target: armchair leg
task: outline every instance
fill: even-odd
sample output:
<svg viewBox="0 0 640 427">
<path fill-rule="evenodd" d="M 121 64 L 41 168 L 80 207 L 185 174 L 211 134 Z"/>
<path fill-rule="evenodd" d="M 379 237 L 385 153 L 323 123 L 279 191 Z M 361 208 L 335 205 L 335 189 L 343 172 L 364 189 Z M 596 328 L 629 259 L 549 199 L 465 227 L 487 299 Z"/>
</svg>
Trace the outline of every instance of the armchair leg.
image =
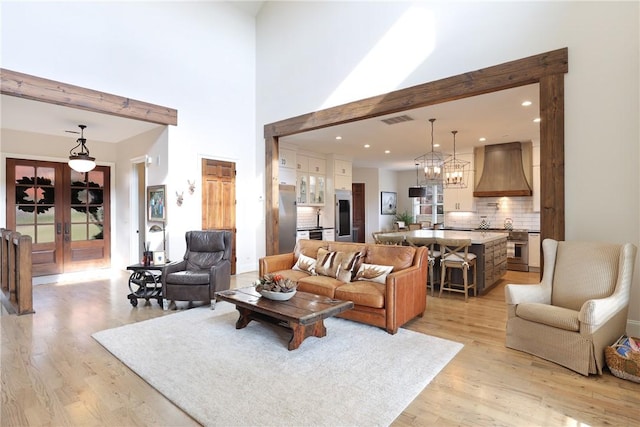
<svg viewBox="0 0 640 427">
<path fill-rule="evenodd" d="M 215 310 L 216 303 L 216 299 L 211 299 L 211 310 Z"/>
<path fill-rule="evenodd" d="M 163 304 L 162 302 L 163 310 L 165 311 L 169 310 L 170 302 L 167 298 L 163 299 Z"/>
</svg>

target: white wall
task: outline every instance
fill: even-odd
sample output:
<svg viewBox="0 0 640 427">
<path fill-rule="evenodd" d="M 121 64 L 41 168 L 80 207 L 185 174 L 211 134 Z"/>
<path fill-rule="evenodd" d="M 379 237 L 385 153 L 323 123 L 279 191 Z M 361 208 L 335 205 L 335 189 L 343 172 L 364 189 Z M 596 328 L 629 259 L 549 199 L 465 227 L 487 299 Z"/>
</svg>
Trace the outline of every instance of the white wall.
<svg viewBox="0 0 640 427">
<path fill-rule="evenodd" d="M 268 2 L 263 6 L 257 21 L 258 82 L 257 87 L 257 122 L 261 125 L 335 105 L 561 48 L 569 47 L 569 72 L 565 77 L 565 123 L 566 239 L 576 239 L 639 243 L 640 222 L 639 149 L 639 6 L 636 2 L 300 2 Z M 416 9 L 411 14 L 424 16 L 423 25 L 429 25 L 434 37 L 411 49 L 396 45 L 396 50 L 425 58 L 402 78 L 390 83 L 386 78 L 400 73 L 398 60 L 382 62 L 362 75 L 368 78 L 359 90 L 336 97 L 335 93 L 349 74 L 403 14 L 412 7 L 423 8 L 422 12 Z M 640 288 L 638 281 L 639 264 L 635 274 L 630 317 L 640 332 Z"/>
<path fill-rule="evenodd" d="M 167 227 L 171 259 L 180 258 L 185 251 L 184 231 L 201 228 L 200 183 L 200 158 L 207 157 L 237 162 L 237 215 L 238 231 L 237 236 L 238 272 L 257 269 L 256 242 L 259 238 L 256 226 L 264 221 L 262 201 L 263 175 L 255 169 L 255 18 L 227 2 L 1 2 L 1 66 L 8 69 L 178 109 L 178 126 L 169 128 L 164 148 L 147 146 L 161 154 L 161 173 L 155 174 L 153 166 L 149 171 L 149 185 L 166 184 L 169 198 Z M 130 171 L 129 156 L 118 156 L 119 177 L 126 178 L 120 167 Z M 114 224 L 114 232 L 128 239 L 129 225 Z M 187 197 L 187 181 L 196 179 L 196 194 Z M 175 193 L 185 191 L 183 207 L 176 206 Z M 125 208 L 128 195 L 119 194 L 117 200 Z M 119 192 L 128 191 L 127 185 L 118 183 Z M 63 160 L 68 150 L 67 146 L 59 152 Z M 116 149 L 133 153 L 122 144 Z M 118 259 L 127 259 L 126 255 L 118 254 Z M 3 142 L 2 151 L 9 150 Z"/>
</svg>

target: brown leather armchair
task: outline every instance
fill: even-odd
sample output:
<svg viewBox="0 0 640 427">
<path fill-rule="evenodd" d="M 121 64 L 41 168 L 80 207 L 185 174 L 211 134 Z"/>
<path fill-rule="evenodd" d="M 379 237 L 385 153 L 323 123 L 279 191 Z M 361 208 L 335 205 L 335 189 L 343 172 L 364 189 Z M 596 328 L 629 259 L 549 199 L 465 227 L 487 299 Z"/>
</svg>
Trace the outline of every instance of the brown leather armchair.
<svg viewBox="0 0 640 427">
<path fill-rule="evenodd" d="M 162 289 L 164 301 L 164 308 L 168 309 L 169 301 L 211 301 L 211 308 L 215 308 L 215 292 L 230 289 L 230 282 L 232 243 L 230 231 L 212 230 L 208 231 L 189 231 L 185 233 L 186 245 L 186 251 L 182 261 L 169 264 L 164 268 L 162 276 Z"/>
</svg>

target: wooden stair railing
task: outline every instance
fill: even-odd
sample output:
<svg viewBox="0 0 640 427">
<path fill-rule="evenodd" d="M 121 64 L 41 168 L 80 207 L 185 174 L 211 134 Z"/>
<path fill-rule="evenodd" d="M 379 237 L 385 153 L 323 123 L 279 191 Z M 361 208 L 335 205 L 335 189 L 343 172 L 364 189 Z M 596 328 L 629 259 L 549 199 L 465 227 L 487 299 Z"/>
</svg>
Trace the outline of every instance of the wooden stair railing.
<svg viewBox="0 0 640 427">
<path fill-rule="evenodd" d="M 19 315 L 33 313 L 32 264 L 32 241 L 31 237 L 4 228 L 0 228 L 1 241 L 0 246 L 0 285 L 4 298 L 10 305 L 14 312 Z"/>
</svg>

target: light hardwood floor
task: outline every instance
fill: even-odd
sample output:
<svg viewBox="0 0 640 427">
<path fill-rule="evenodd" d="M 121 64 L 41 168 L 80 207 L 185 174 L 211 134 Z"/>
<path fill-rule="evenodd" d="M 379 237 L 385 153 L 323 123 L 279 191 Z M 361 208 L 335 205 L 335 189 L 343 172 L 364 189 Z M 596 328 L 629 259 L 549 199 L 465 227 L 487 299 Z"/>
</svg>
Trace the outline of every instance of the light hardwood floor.
<svg viewBox="0 0 640 427">
<path fill-rule="evenodd" d="M 34 288 L 34 315 L 14 316 L 1 312 L 1 426 L 81 426 L 92 425 L 115 426 L 192 426 L 198 424 L 112 356 L 91 337 L 92 332 L 174 313 L 160 309 L 155 301 L 147 304 L 142 300 L 136 309 L 128 303 L 125 273 L 108 279 L 79 283 L 39 285 Z M 393 423 L 397 426 L 451 425 L 472 426 L 637 426 L 640 422 L 640 385 L 609 375 L 584 377 L 557 365 L 504 347 L 506 311 L 504 296 L 504 283 L 531 283 L 537 281 L 537 274 L 509 272 L 505 279 L 485 296 L 472 298 L 465 304 L 461 294 L 429 297 L 424 317 L 410 322 L 406 328 L 463 343 L 464 347 Z M 256 278 L 256 272 L 232 277 L 232 288 L 246 285 Z M 181 304 L 178 309 L 189 308 Z"/>
</svg>

